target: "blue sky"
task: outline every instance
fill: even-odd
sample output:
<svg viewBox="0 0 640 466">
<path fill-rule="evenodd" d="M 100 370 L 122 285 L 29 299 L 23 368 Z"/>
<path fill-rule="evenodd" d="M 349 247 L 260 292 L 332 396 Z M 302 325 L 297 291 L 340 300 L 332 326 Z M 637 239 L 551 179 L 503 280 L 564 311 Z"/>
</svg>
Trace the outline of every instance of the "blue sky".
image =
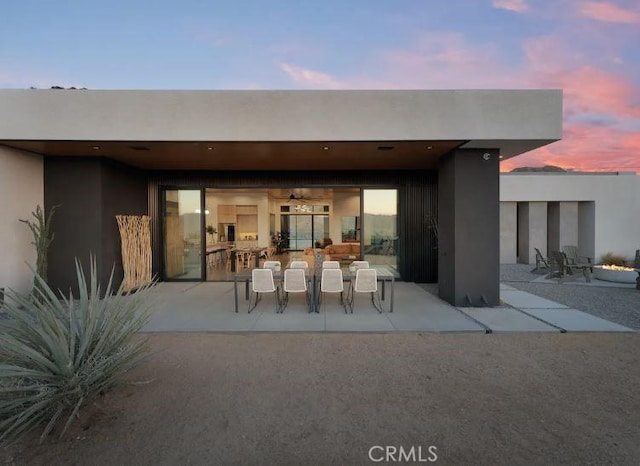
<svg viewBox="0 0 640 466">
<path fill-rule="evenodd" d="M 0 88 L 47 88 L 54 85 L 107 89 L 356 89 L 563 88 L 565 93 L 565 140 L 503 163 L 505 169 L 520 165 L 556 164 L 568 168 L 592 170 L 640 170 L 640 41 L 640 4 L 639 0 L 593 1 L 569 0 L 325 1 L 142 1 L 5 0 L 0 31 Z"/>
</svg>

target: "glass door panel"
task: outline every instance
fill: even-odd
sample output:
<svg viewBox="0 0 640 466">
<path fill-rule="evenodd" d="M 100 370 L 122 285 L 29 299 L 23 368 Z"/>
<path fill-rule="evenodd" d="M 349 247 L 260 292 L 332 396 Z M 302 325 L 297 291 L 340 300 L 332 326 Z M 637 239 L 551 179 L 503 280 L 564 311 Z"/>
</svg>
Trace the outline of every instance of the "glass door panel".
<svg viewBox="0 0 640 466">
<path fill-rule="evenodd" d="M 397 224 L 397 189 L 363 189 L 363 235 L 362 233 L 364 259 L 369 261 L 371 265 L 387 265 L 397 270 L 397 253 L 398 247 Z"/>
<path fill-rule="evenodd" d="M 289 248 L 292 250 L 302 250 L 308 247 L 312 246 L 312 215 L 289 215 Z"/>
<path fill-rule="evenodd" d="M 314 248 L 317 243 L 319 245 L 324 243 L 324 238 L 328 239 L 330 237 L 329 224 L 329 215 L 313 215 L 313 242 Z"/>
<path fill-rule="evenodd" d="M 163 235 L 164 241 L 164 279 L 202 280 L 202 229 L 201 190 L 165 190 L 164 195 Z"/>
</svg>

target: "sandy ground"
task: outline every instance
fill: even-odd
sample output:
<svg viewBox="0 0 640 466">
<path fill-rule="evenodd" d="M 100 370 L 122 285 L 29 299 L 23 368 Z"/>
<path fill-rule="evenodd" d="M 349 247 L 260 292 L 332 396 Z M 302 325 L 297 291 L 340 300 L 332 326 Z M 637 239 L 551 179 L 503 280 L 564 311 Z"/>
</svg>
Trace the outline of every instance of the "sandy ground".
<svg viewBox="0 0 640 466">
<path fill-rule="evenodd" d="M 151 359 L 132 374 L 134 380 L 152 380 L 148 385 L 120 387 L 86 409 L 64 440 L 48 440 L 40 447 L 33 439 L 2 451 L 3 464 L 94 464 L 105 465 L 146 464 L 371 464 L 368 453 L 372 446 L 401 446 L 407 451 L 422 449 L 422 459 L 433 459 L 427 448 L 435 446 L 439 464 L 640 464 L 640 334 L 267 334 L 166 334 L 150 336 Z M 372 450 L 375 459 L 381 458 L 381 449 Z"/>
</svg>

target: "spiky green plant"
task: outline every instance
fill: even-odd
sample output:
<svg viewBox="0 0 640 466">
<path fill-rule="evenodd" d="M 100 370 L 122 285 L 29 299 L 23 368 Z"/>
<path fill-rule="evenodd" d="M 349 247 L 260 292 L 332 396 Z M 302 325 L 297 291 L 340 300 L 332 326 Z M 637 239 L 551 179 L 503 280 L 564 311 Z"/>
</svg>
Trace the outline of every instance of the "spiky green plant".
<svg viewBox="0 0 640 466">
<path fill-rule="evenodd" d="M 121 376 L 141 361 L 144 354 L 146 340 L 136 335 L 147 321 L 150 307 L 149 292 L 152 284 L 142 286 L 134 292 L 126 293 L 121 285 L 114 294 L 112 288 L 113 273 L 103 294 L 98 283 L 96 260 L 92 256 L 89 283 L 79 262 L 76 258 L 76 270 L 79 289 L 79 297 L 56 295 L 39 275 L 34 274 L 38 285 L 35 289 L 36 299 L 10 291 L 2 307 L 5 315 L 0 321 L 0 443 L 11 443 L 33 429 L 44 426 L 40 441 L 61 425 L 60 437 L 64 434 L 83 405 L 99 394 L 108 390 L 121 380 Z"/>
<path fill-rule="evenodd" d="M 32 232 L 33 238 L 32 244 L 36 247 L 36 273 L 46 282 L 48 282 L 48 249 L 55 236 L 51 231 L 51 222 L 57 206 L 53 206 L 46 215 L 40 205 L 37 205 L 36 210 L 32 212 L 35 222 L 28 219 L 19 219 L 19 221 L 26 224 Z M 34 287 L 37 286 L 36 281 L 34 281 Z"/>
</svg>

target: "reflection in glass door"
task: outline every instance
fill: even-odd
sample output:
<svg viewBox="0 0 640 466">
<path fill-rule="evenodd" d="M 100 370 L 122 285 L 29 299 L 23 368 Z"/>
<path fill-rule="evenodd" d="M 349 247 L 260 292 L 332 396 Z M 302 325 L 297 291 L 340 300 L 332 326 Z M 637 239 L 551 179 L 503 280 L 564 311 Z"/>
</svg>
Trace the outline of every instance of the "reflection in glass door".
<svg viewBox="0 0 640 466">
<path fill-rule="evenodd" d="M 363 189 L 363 235 L 362 233 L 364 259 L 369 261 L 371 265 L 387 265 L 397 270 L 398 237 L 397 232 L 397 189 Z"/>
<path fill-rule="evenodd" d="M 174 279 L 197 280 L 202 279 L 202 265 L 201 190 L 165 190 L 164 195 L 163 235 L 164 241 L 164 279 Z"/>
</svg>

